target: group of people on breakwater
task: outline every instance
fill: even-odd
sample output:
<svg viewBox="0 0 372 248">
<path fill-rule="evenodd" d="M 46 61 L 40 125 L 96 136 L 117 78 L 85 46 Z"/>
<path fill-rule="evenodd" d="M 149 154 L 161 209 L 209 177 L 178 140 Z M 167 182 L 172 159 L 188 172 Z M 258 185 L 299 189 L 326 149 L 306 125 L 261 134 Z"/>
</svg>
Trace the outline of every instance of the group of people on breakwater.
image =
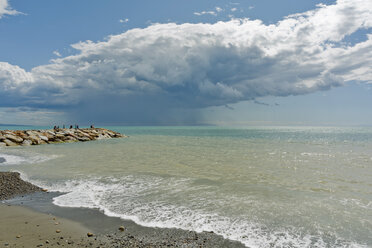
<svg viewBox="0 0 372 248">
<path fill-rule="evenodd" d="M 73 125 L 70 125 L 69 129 L 74 129 L 72 128 L 79 129 L 79 125 L 75 124 L 73 128 Z M 53 130 L 54 128 L 54 130 L 58 130 L 61 128 L 58 126 L 54 126 Z M 62 129 L 66 129 L 65 125 L 63 125 Z M 94 125 L 91 125 L 90 128 L 95 128 Z"/>
</svg>

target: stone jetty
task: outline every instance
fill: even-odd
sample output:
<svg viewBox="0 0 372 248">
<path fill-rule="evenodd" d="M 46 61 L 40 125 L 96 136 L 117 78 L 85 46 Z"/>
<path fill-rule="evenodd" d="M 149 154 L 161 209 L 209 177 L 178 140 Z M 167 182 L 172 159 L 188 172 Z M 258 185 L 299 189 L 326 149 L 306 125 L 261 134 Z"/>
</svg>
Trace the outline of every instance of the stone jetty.
<svg viewBox="0 0 372 248">
<path fill-rule="evenodd" d="M 81 141 L 82 142 L 94 140 L 128 137 L 124 135 L 117 132 L 102 128 L 84 128 L 78 129 L 72 128 L 70 129 L 61 129 L 39 130 L 0 130 L 0 147 L 9 146 L 25 146 L 47 144 L 58 143 L 77 142 Z"/>
</svg>

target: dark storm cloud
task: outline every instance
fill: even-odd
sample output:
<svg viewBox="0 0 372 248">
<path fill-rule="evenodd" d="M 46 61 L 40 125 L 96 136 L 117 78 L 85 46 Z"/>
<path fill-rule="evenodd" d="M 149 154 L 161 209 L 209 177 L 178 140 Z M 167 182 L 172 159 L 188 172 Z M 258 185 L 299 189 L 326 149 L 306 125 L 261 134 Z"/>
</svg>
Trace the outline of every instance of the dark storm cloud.
<svg viewBox="0 0 372 248">
<path fill-rule="evenodd" d="M 362 28 L 372 27 L 372 2 L 360 0 L 340 0 L 334 5 L 321 5 L 315 10 L 287 17 L 274 25 L 266 25 L 258 20 L 235 20 L 210 24 L 154 24 L 144 29 L 133 29 L 119 35 L 111 36 L 104 42 L 81 42 L 71 46 L 78 51 L 77 55 L 52 60 L 50 64 L 35 67 L 29 73 L 19 67 L 0 61 L 0 107 L 22 106 L 64 109 L 84 119 L 90 119 L 98 116 L 120 120 L 129 119 L 143 121 L 169 118 L 171 114 L 181 121 L 185 118 L 194 118 L 189 110 L 213 106 L 222 106 L 247 100 L 254 100 L 258 97 L 300 95 L 328 89 L 339 86 L 348 81 L 358 81 L 371 82 L 372 35 L 367 40 L 351 46 L 340 46 L 339 42 L 346 36 Z"/>
</svg>

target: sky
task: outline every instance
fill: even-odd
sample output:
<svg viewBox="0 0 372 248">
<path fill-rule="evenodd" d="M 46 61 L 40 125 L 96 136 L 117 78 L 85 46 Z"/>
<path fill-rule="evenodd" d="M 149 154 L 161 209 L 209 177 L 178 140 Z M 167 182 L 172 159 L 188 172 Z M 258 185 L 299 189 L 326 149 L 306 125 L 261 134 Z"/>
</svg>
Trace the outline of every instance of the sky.
<svg viewBox="0 0 372 248">
<path fill-rule="evenodd" d="M 108 1 L 96 0 L 0 0 L 0 123 L 43 125 L 67 124 L 94 125 L 199 125 L 203 124 L 222 125 L 372 125 L 372 0 L 309 0 L 305 1 L 287 0 L 246 0 L 242 1 L 208 0 L 138 0 L 134 1 L 112 0 Z"/>
</svg>

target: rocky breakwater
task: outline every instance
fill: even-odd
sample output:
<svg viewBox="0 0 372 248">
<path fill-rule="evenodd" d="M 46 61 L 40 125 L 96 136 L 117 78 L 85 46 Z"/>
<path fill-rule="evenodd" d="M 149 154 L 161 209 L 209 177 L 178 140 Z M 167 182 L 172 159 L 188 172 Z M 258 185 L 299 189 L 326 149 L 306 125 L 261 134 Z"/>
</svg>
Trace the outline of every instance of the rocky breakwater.
<svg viewBox="0 0 372 248">
<path fill-rule="evenodd" d="M 61 129 L 39 130 L 0 130 L 0 147 L 9 146 L 25 146 L 47 144 L 58 143 L 77 142 L 81 141 L 82 142 L 94 140 L 128 137 L 117 132 L 102 128 L 84 128 L 80 129 Z"/>
</svg>

